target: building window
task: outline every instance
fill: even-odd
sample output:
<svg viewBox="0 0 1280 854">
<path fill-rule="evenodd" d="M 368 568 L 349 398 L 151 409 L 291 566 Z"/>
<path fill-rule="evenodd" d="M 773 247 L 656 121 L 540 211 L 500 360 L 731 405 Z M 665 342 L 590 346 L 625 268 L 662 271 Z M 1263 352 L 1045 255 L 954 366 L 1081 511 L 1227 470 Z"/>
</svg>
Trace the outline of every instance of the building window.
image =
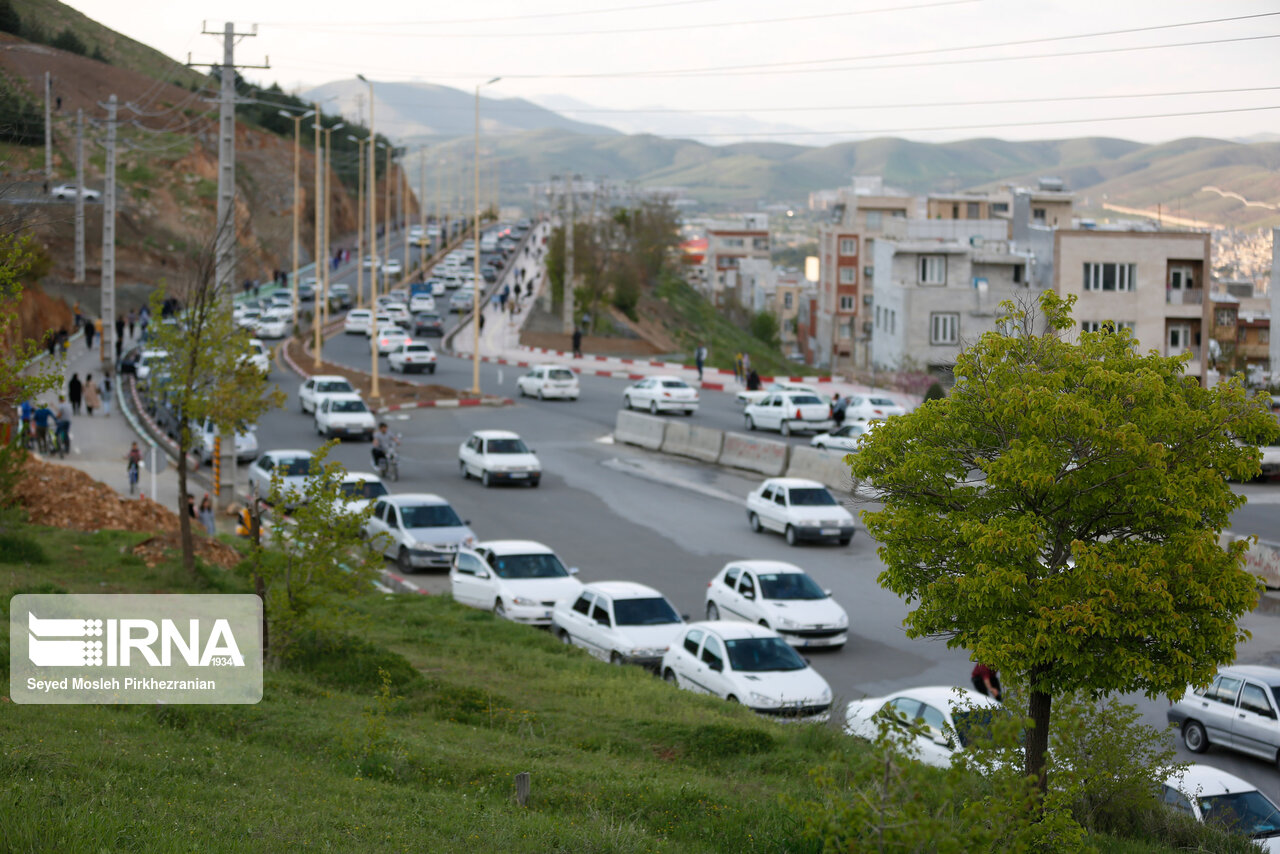
<svg viewBox="0 0 1280 854">
<path fill-rule="evenodd" d="M 979 219 L 981 215 L 979 202 L 968 202 L 966 205 L 966 219 L 973 220 Z"/>
<path fill-rule="evenodd" d="M 1099 332 L 1126 329 L 1134 332 L 1135 326 L 1135 321 L 1121 321 L 1108 320 L 1104 321 L 1081 321 L 1081 326 L 1082 332 Z"/>
<path fill-rule="evenodd" d="M 1256 340 L 1258 344 L 1269 344 L 1269 329 L 1263 328 L 1258 330 Z"/>
<path fill-rule="evenodd" d="M 839 283 L 843 285 L 857 285 L 857 267 L 841 267 L 839 270 Z"/>
<path fill-rule="evenodd" d="M 854 311 L 856 303 L 856 298 L 852 296 L 842 295 L 840 298 L 839 303 L 840 311 Z"/>
<path fill-rule="evenodd" d="M 1009 211 L 1009 204 L 1006 202 L 990 202 L 990 208 L 993 213 L 998 213 L 1007 214 Z"/>
<path fill-rule="evenodd" d="M 745 243 L 743 238 L 722 238 L 722 245 L 729 248 L 744 248 Z"/>
<path fill-rule="evenodd" d="M 1174 290 L 1192 289 L 1194 286 L 1194 276 L 1191 268 L 1184 266 L 1171 267 L 1170 274 L 1170 288 Z"/>
<path fill-rule="evenodd" d="M 954 345 L 958 343 L 959 313 L 931 313 L 930 318 L 930 343 L 934 345 Z"/>
<path fill-rule="evenodd" d="M 755 237 L 752 244 L 754 250 L 766 252 L 769 251 L 769 238 L 765 237 Z"/>
<path fill-rule="evenodd" d="M 839 242 L 839 253 L 843 256 L 856 256 L 858 251 L 857 242 L 857 237 L 852 238 L 841 238 Z"/>
<path fill-rule="evenodd" d="M 1033 221 L 1040 224 L 1044 224 L 1046 220 L 1046 210 L 1043 208 L 1033 208 L 1032 213 L 1032 217 Z"/>
<path fill-rule="evenodd" d="M 1237 332 L 1237 342 L 1241 344 L 1245 344 L 1247 337 L 1247 327 L 1240 327 Z"/>
<path fill-rule="evenodd" d="M 793 294 L 788 292 L 784 294 L 784 309 L 790 310 L 793 306 Z"/>
<path fill-rule="evenodd" d="M 1231 326 L 1235 324 L 1235 312 L 1228 308 L 1221 308 L 1215 310 L 1215 315 L 1216 325 L 1221 326 Z"/>
<path fill-rule="evenodd" d="M 919 283 L 923 285 L 946 285 L 946 256 L 934 255 L 920 256 L 919 273 Z"/>
<path fill-rule="evenodd" d="M 1023 265 L 1014 265 L 1012 269 L 1012 283 L 1019 284 L 1023 283 L 1025 266 Z"/>
<path fill-rule="evenodd" d="M 952 204 L 952 212 L 951 219 L 959 219 L 959 203 Z"/>
<path fill-rule="evenodd" d="M 896 310 L 889 310 L 889 316 L 890 334 L 896 334 Z"/>
<path fill-rule="evenodd" d="M 881 328 L 881 318 L 882 310 L 881 306 L 875 306 L 875 324 L 876 328 Z"/>
<path fill-rule="evenodd" d="M 840 339 L 849 339 L 851 336 L 851 328 L 849 322 L 844 322 L 838 325 L 838 335 Z"/>
<path fill-rule="evenodd" d="M 865 211 L 865 225 L 870 230 L 880 230 L 882 227 L 882 211 Z"/>
<path fill-rule="evenodd" d="M 1136 279 L 1136 264 L 1085 262 L 1084 267 L 1084 291 L 1133 292 Z"/>
</svg>

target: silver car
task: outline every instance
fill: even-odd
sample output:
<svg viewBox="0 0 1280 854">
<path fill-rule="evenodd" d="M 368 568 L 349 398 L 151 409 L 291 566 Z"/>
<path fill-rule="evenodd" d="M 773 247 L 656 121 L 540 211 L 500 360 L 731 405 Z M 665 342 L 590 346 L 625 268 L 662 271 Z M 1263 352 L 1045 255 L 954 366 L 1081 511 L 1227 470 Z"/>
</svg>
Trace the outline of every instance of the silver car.
<svg viewBox="0 0 1280 854">
<path fill-rule="evenodd" d="M 444 498 L 433 494 L 385 495 L 376 501 L 373 514 L 364 527 L 366 536 L 384 555 L 395 559 L 402 570 L 407 572 L 420 568 L 449 569 L 460 546 L 471 546 L 475 541 L 475 535 Z"/>
<path fill-rule="evenodd" d="M 1166 711 L 1169 722 L 1179 724 L 1184 744 L 1192 753 L 1203 753 L 1212 744 L 1249 754 L 1280 765 L 1280 668 L 1252 665 L 1236 665 L 1222 668 L 1208 686 L 1189 686 L 1187 693 Z"/>
</svg>

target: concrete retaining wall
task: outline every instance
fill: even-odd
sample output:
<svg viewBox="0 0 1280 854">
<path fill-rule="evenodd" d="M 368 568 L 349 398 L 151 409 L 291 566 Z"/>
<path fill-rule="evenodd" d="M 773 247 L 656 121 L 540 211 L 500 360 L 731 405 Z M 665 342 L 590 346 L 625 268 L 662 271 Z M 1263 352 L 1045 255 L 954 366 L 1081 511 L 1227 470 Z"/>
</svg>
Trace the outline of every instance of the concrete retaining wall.
<svg viewBox="0 0 1280 854">
<path fill-rule="evenodd" d="M 843 461 L 844 453 L 824 450 L 803 446 L 796 446 L 791 449 L 789 464 L 786 473 L 788 477 L 804 478 L 818 481 L 839 492 L 851 492 L 854 486 L 848 465 Z"/>
<path fill-rule="evenodd" d="M 624 410 L 620 410 L 617 415 L 614 437 L 618 441 L 643 447 L 653 450 L 661 450 L 667 424 L 665 419 Z"/>
<path fill-rule="evenodd" d="M 770 476 L 781 476 L 787 467 L 790 445 L 784 442 L 759 438 L 739 433 L 725 433 L 721 454 L 719 460 L 720 464 L 749 470 Z"/>
<path fill-rule="evenodd" d="M 1261 578 L 1268 588 L 1280 590 L 1280 543 L 1265 541 L 1259 541 L 1250 545 L 1246 553 L 1244 569 Z M 1224 532 L 1220 538 L 1224 545 L 1238 539 L 1247 539 L 1247 537 Z"/>
<path fill-rule="evenodd" d="M 696 459 L 706 462 L 715 463 L 720 459 L 724 435 L 722 431 L 710 428 L 697 426 L 684 421 L 672 421 L 666 423 L 665 433 L 661 448 L 662 452 Z"/>
</svg>

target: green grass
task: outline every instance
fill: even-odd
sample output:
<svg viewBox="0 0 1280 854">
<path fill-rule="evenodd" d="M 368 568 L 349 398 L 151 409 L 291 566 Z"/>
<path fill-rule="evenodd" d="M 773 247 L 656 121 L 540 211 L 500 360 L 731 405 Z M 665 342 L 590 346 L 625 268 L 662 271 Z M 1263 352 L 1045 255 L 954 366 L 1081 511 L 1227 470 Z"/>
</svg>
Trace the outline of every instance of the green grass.
<svg viewBox="0 0 1280 854">
<path fill-rule="evenodd" d="M 869 774 L 867 750 L 830 727 L 781 726 L 719 701 L 674 690 L 637 668 L 608 667 L 542 633 L 433 597 L 370 594 L 353 604 L 351 637 L 311 636 L 281 668 L 268 669 L 263 701 L 255 706 L 0 706 L 0 846 L 9 851 L 246 851 L 810 852 L 820 850 L 782 796 L 815 797 L 809 769 L 824 763 Z M 244 589 L 243 580 L 229 574 L 192 580 L 172 562 L 149 569 L 127 551 L 145 535 L 114 532 L 91 534 L 22 527 L 12 534 L 38 541 L 49 563 L 10 560 L 15 548 L 0 553 L 1 609 L 17 591 L 122 592 L 187 592 Z M 523 770 L 532 774 L 532 797 L 526 809 L 513 803 L 513 778 Z M 1144 853 L 1159 847 L 1102 838 L 1102 850 Z M 0 660 L 7 669 L 8 634 L 2 634 Z"/>
<path fill-rule="evenodd" d="M 692 353 L 701 342 L 709 351 L 708 366 L 732 370 L 736 352 L 750 353 L 752 367 L 763 376 L 774 375 L 787 376 L 806 372 L 806 368 L 790 361 L 726 317 L 692 287 L 675 275 L 665 274 L 657 287 L 657 297 L 672 306 L 682 319 L 682 326 L 672 331 L 688 353 L 687 362 L 693 363 Z"/>
</svg>

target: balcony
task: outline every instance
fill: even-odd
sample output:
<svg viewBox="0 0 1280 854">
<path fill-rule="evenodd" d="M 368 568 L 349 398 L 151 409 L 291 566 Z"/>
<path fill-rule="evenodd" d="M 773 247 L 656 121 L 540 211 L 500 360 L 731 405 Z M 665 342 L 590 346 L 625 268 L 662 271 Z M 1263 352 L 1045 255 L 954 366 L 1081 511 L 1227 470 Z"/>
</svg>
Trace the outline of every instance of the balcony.
<svg viewBox="0 0 1280 854">
<path fill-rule="evenodd" d="M 1177 289 L 1167 288 L 1166 293 L 1166 303 L 1172 305 L 1193 305 L 1198 306 L 1202 304 L 1204 291 L 1198 288 L 1190 289 Z"/>
<path fill-rule="evenodd" d="M 1183 353 L 1190 353 L 1192 363 L 1198 363 L 1201 359 L 1201 350 L 1203 349 L 1199 346 L 1189 346 L 1181 348 L 1165 347 L 1165 356 L 1169 357 L 1180 355 Z"/>
</svg>

